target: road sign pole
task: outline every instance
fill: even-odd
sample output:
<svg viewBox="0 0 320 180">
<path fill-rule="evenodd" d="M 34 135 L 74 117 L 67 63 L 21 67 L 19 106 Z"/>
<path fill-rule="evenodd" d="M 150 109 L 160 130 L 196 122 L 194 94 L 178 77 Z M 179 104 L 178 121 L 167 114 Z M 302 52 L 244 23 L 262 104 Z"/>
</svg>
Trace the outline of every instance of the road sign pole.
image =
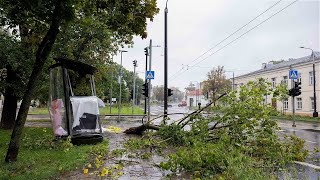
<svg viewBox="0 0 320 180">
<path fill-rule="evenodd" d="M 293 106 L 292 112 L 293 116 L 292 114 L 292 120 L 293 122 L 292 127 L 296 127 L 295 120 L 295 96 L 292 96 L 292 108 Z"/>
<path fill-rule="evenodd" d="M 292 120 L 293 122 L 292 127 L 296 127 L 295 120 L 295 97 L 296 96 L 292 95 Z M 294 79 L 292 79 L 292 83 L 290 84 L 292 84 L 292 88 L 294 88 L 294 81 L 295 83 Z"/>
<path fill-rule="evenodd" d="M 150 120 L 150 99 L 151 83 L 151 79 L 149 79 L 148 82 L 149 82 L 148 85 L 148 123 Z M 152 39 L 150 39 L 149 50 L 150 50 L 149 59 L 149 71 L 151 71 L 152 54 Z"/>
</svg>

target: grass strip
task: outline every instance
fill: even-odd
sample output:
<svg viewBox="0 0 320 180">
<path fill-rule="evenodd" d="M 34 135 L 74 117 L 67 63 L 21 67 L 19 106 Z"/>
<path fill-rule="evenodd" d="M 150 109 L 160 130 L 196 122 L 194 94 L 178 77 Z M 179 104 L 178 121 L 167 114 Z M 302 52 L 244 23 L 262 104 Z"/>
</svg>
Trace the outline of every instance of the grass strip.
<svg viewBox="0 0 320 180">
<path fill-rule="evenodd" d="M 94 145 L 89 145 L 73 146 L 68 140 L 53 141 L 53 134 L 51 129 L 45 128 L 24 128 L 24 135 L 17 162 L 9 163 L 5 163 L 4 160 L 7 150 L 11 134 L 11 131 L 0 129 L 0 153 L 2 160 L 0 163 L 0 179 L 11 179 L 15 180 L 34 179 L 55 179 L 65 173 L 83 168 L 85 164 L 95 157 L 96 150 L 108 153 L 108 142 L 105 140 L 104 142 Z"/>
</svg>

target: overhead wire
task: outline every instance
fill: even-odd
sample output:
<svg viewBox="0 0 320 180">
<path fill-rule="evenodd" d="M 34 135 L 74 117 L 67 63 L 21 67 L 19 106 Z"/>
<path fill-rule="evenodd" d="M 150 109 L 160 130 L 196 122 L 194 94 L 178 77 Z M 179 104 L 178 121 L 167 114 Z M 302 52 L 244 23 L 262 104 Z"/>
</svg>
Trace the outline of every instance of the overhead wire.
<svg viewBox="0 0 320 180">
<path fill-rule="evenodd" d="M 206 51 L 199 56 L 195 59 L 190 62 L 190 64 L 196 61 L 212 50 L 212 49 L 216 47 L 225 41 L 238 32 L 255 20 L 264 14 L 278 4 L 283 0 L 280 0 L 278 1 L 272 5 L 262 12 L 252 19 L 247 23 L 239 28 L 228 36 L 222 40 Z M 184 69 L 183 66 L 181 69 L 172 75 L 173 76 L 174 76 L 180 72 L 180 71 Z"/>
<path fill-rule="evenodd" d="M 196 67 L 194 66 L 202 62 L 218 52 L 225 48 L 242 37 L 248 33 L 262 24 L 270 19 L 284 10 L 298 1 L 300 0 L 296 0 L 292 2 L 286 6 L 275 13 L 271 15 L 271 16 L 259 23 L 255 26 L 239 36 L 235 39 L 225 45 L 212 53 L 208 56 L 191 66 L 188 67 L 191 68 Z M 173 75 L 171 79 L 172 80 L 173 80 L 180 76 L 182 74 L 188 70 L 186 70 L 184 71 L 178 75 L 174 77 Z"/>
</svg>

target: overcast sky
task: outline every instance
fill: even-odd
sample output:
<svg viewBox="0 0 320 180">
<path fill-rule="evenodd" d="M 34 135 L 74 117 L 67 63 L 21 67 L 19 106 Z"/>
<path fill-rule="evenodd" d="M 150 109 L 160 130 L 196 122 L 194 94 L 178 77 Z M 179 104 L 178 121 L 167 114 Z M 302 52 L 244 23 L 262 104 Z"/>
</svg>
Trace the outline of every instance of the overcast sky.
<svg viewBox="0 0 320 180">
<path fill-rule="evenodd" d="M 267 9 L 279 1 L 260 0 L 168 0 L 168 71 L 169 87 L 173 86 L 178 87 L 182 90 L 192 81 L 200 82 L 206 80 L 208 71 L 214 67 L 221 66 L 225 67 L 227 77 L 231 78 L 234 71 L 235 76 L 250 72 L 261 68 L 261 64 L 268 61 L 295 58 L 310 55 L 311 51 L 297 48 L 303 46 L 319 51 L 320 15 L 320 0 L 301 0 L 294 3 L 290 6 L 224 48 L 223 47 L 266 19 L 279 11 L 294 1 L 283 0 L 257 19 L 222 43 L 216 47 L 214 46 Z M 153 22 L 149 22 L 147 27 L 148 31 L 148 38 L 143 40 L 139 37 L 134 38 L 134 48 L 127 48 L 128 52 L 123 54 L 123 66 L 127 69 L 133 71 L 133 65 L 132 60 L 138 60 L 138 66 L 137 70 L 140 77 L 144 78 L 145 61 L 144 48 L 149 45 L 150 38 L 154 45 L 159 45 L 162 47 L 153 47 L 153 53 L 152 68 L 155 72 L 155 78 L 152 82 L 153 85 L 163 85 L 164 79 L 164 16 L 165 0 L 158 0 L 159 14 L 155 17 Z M 113 60 L 120 63 L 120 56 L 116 56 Z M 201 55 L 209 50 L 208 54 Z"/>
</svg>

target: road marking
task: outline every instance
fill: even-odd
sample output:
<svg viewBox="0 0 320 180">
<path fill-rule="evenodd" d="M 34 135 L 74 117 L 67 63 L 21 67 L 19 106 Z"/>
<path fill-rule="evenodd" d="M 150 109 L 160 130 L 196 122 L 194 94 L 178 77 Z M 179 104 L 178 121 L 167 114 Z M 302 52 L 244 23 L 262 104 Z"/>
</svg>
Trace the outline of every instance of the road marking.
<svg viewBox="0 0 320 180">
<path fill-rule="evenodd" d="M 316 142 L 305 140 L 307 142 L 317 144 L 317 142 Z M 299 137 L 302 139 L 304 138 Z"/>
<path fill-rule="evenodd" d="M 315 165 L 304 162 L 296 161 L 294 161 L 294 163 L 299 164 L 301 165 L 310 167 L 316 170 L 320 170 L 320 166 Z"/>
</svg>

